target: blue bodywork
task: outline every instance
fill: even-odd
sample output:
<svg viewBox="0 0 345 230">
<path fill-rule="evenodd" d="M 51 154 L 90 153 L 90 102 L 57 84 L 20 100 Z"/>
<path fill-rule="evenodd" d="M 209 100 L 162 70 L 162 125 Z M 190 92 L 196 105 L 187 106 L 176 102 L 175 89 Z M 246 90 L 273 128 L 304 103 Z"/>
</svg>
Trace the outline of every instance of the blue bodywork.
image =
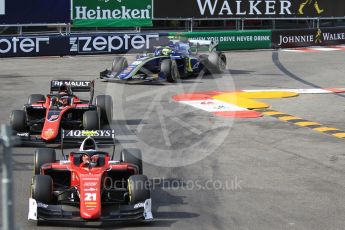
<svg viewBox="0 0 345 230">
<path fill-rule="evenodd" d="M 106 70 L 100 73 L 100 78 L 106 81 L 129 80 L 139 80 L 143 81 L 166 80 L 166 79 L 163 73 L 161 73 L 161 62 L 165 59 L 170 59 L 175 61 L 178 67 L 179 72 L 181 78 L 199 74 L 204 67 L 202 62 L 202 58 L 192 54 L 190 45 L 188 42 L 174 41 L 170 41 L 167 46 L 162 46 L 156 47 L 153 53 L 147 54 L 138 55 L 135 61 L 127 66 L 120 72 L 116 72 L 113 70 Z"/>
</svg>

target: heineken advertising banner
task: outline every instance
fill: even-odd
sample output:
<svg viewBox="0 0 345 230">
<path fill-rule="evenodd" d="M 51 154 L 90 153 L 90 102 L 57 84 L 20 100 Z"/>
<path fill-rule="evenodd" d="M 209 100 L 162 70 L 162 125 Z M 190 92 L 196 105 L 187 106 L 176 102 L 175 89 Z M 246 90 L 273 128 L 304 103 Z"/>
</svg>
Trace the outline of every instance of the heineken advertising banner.
<svg viewBox="0 0 345 230">
<path fill-rule="evenodd" d="M 345 0 L 260 0 L 175 0 L 171 1 L 167 0 L 154 0 L 154 17 L 157 18 L 209 18 L 279 18 L 310 17 L 345 17 Z"/>
<path fill-rule="evenodd" d="M 147 27 L 152 26 L 152 0 L 73 0 L 73 14 L 72 18 L 74 27 Z"/>
<path fill-rule="evenodd" d="M 325 28 L 313 29 L 277 30 L 273 30 L 272 35 L 272 48 L 292 48 L 296 47 L 319 46 L 345 44 L 345 27 L 336 27 L 334 28 Z"/>
<path fill-rule="evenodd" d="M 218 41 L 219 43 L 218 49 L 222 51 L 232 50 L 249 49 L 267 49 L 271 48 L 271 30 L 249 30 L 245 31 L 229 31 L 207 32 L 197 32 L 175 33 L 170 33 L 170 36 L 177 38 L 181 36 L 184 36 L 190 39 L 199 40 L 211 40 Z"/>
</svg>

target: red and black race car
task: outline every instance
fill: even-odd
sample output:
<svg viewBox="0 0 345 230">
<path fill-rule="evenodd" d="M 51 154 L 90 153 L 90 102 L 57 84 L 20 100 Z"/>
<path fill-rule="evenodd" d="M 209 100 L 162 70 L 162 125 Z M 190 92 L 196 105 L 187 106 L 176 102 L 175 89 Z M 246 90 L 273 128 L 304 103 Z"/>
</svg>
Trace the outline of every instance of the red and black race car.
<svg viewBox="0 0 345 230">
<path fill-rule="evenodd" d="M 12 128 L 21 139 L 23 145 L 35 143 L 54 144 L 60 140 L 60 129 L 77 130 L 81 129 L 88 130 L 97 130 L 112 122 L 112 118 L 113 102 L 111 96 L 107 95 L 100 95 L 96 97 L 95 103 L 93 103 L 94 93 L 94 81 L 51 80 L 50 94 L 45 96 L 40 94 L 33 94 L 29 96 L 23 110 L 15 110 L 11 112 L 10 123 Z M 90 99 L 84 100 L 75 95 L 76 92 L 90 92 Z"/>
<path fill-rule="evenodd" d="M 101 144 L 107 139 L 109 140 L 114 139 L 114 130 L 108 130 L 80 131 L 72 130 L 68 131 L 62 130 L 62 138 L 75 141 L 79 138 L 86 136 L 80 147 L 79 151 L 69 153 L 68 156 L 64 156 L 64 160 L 56 161 L 56 154 L 54 149 L 44 148 L 40 148 L 35 151 L 34 166 L 35 175 L 33 177 L 31 187 L 31 196 L 29 202 L 29 208 L 28 219 L 39 222 L 68 223 L 76 222 L 85 225 L 92 223 L 97 223 L 101 224 L 116 221 L 134 221 L 143 220 L 148 221 L 153 220 L 151 209 L 151 202 L 150 185 L 147 177 L 143 174 L 141 152 L 139 149 L 126 149 L 122 150 L 120 160 L 118 161 L 113 160 L 115 147 L 112 154 L 97 149 L 96 141 Z M 95 137 L 86 137 L 91 135 Z M 102 141 L 98 142 L 100 138 Z"/>
</svg>

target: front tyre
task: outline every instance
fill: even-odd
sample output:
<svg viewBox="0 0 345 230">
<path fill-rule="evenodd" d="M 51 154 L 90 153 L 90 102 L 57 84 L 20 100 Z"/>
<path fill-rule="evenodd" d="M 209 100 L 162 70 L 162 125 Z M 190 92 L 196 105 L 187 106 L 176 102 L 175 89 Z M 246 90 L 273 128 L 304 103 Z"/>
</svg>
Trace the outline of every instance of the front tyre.
<svg viewBox="0 0 345 230">
<path fill-rule="evenodd" d="M 151 195 L 150 190 L 150 185 L 147 176 L 143 175 L 133 175 L 129 177 L 128 182 L 129 202 L 132 205 L 139 203 L 145 202 L 145 200 L 150 199 Z"/>
<path fill-rule="evenodd" d="M 100 95 L 96 97 L 96 106 L 100 108 L 100 119 L 103 124 L 109 124 L 112 122 L 113 116 L 113 101 L 111 96 L 107 95 Z"/>
<path fill-rule="evenodd" d="M 27 104 L 30 104 L 31 105 L 36 103 L 40 101 L 41 101 L 45 102 L 46 100 L 45 96 L 41 94 L 31 94 L 28 98 Z"/>
<path fill-rule="evenodd" d="M 50 163 L 54 163 L 56 160 L 56 153 L 54 149 L 48 148 L 37 148 L 34 154 L 34 171 L 35 175 L 39 175 L 40 173 L 41 167 L 45 164 Z"/>
<path fill-rule="evenodd" d="M 120 73 L 128 67 L 128 62 L 126 58 L 124 57 L 118 56 L 114 58 L 112 64 L 112 72 L 116 72 L 117 74 Z"/>
<path fill-rule="evenodd" d="M 13 110 L 10 116 L 10 124 L 13 130 L 17 131 L 18 132 L 23 132 L 27 131 L 27 124 L 26 120 L 27 120 L 25 111 L 21 110 Z"/>
<path fill-rule="evenodd" d="M 31 189 L 31 197 L 37 201 L 42 203 L 47 204 L 51 203 L 53 199 L 53 192 L 52 194 L 53 186 L 53 182 L 51 177 L 47 175 L 36 175 L 32 178 Z"/>
</svg>

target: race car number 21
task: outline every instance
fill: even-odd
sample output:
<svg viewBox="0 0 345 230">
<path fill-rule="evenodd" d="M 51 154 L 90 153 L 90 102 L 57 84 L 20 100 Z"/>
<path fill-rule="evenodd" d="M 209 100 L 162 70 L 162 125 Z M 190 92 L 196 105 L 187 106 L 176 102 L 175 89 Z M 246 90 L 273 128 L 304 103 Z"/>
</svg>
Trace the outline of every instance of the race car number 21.
<svg viewBox="0 0 345 230">
<path fill-rule="evenodd" d="M 85 201 L 96 201 L 96 193 L 85 193 Z"/>
</svg>

